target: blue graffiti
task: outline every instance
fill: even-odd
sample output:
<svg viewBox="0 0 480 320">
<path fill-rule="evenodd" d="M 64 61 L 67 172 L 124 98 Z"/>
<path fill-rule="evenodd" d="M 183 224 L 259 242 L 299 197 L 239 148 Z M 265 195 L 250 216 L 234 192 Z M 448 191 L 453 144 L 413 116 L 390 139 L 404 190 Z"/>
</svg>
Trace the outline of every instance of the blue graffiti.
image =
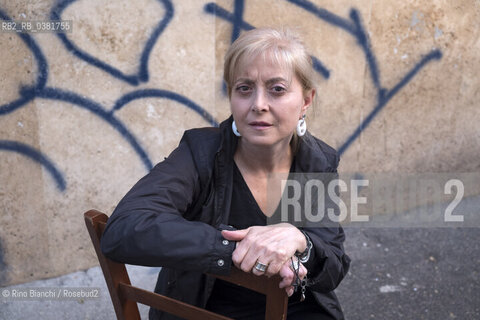
<svg viewBox="0 0 480 320">
<path fill-rule="evenodd" d="M 55 181 L 59 190 L 64 191 L 66 188 L 66 183 L 61 172 L 48 157 L 32 147 L 22 143 L 14 141 L 4 140 L 0 140 L 0 150 L 13 152 L 21 154 L 42 165 L 51 175 Z"/>
<path fill-rule="evenodd" d="M 232 23 L 233 25 L 232 29 L 231 42 L 232 44 L 239 36 L 241 31 L 240 24 L 241 24 L 243 20 L 244 6 L 244 0 L 235 0 L 234 7 L 233 19 Z"/>
<path fill-rule="evenodd" d="M 87 110 L 100 118 L 117 131 L 122 138 L 126 140 L 139 157 L 147 170 L 152 169 L 152 163 L 147 153 L 127 127 L 115 114 L 133 100 L 149 98 L 162 98 L 172 100 L 197 113 L 212 126 L 218 126 L 218 122 L 206 110 L 190 99 L 175 92 L 155 88 L 137 90 L 124 95 L 117 100 L 109 111 L 105 107 L 90 99 L 81 96 L 77 93 L 57 88 L 46 87 L 48 76 L 48 65 L 45 57 L 35 40 L 28 34 L 18 34 L 32 53 L 38 68 L 38 74 L 33 86 L 19 87 L 20 98 L 0 106 L 0 116 L 8 114 L 24 106 L 29 102 L 37 98 L 63 101 Z M 358 11 L 352 8 L 348 19 L 340 17 L 305 0 L 285 0 L 296 6 L 311 13 L 319 19 L 343 30 L 353 36 L 364 53 L 372 82 L 377 90 L 377 101 L 372 111 L 360 124 L 339 148 L 339 154 L 344 153 L 392 98 L 424 68 L 430 61 L 441 59 L 442 55 L 439 50 L 434 50 L 423 57 L 392 89 L 383 88 L 376 57 L 371 48 L 370 40 L 363 25 Z M 156 42 L 174 16 L 174 9 L 171 0 L 157 0 L 165 7 L 165 14 L 153 31 L 146 43 L 140 57 L 138 73 L 132 74 L 125 74 L 116 68 L 87 53 L 78 47 L 63 34 L 57 34 L 65 48 L 75 56 L 104 71 L 115 78 L 133 85 L 137 85 L 141 82 L 147 82 L 149 78 L 148 67 L 149 57 Z M 222 19 L 232 24 L 231 42 L 235 40 L 243 30 L 250 30 L 255 27 L 244 20 L 245 0 L 235 0 L 232 13 L 214 3 L 209 3 L 204 6 L 204 11 Z M 19 142 L 3 140 L 0 150 L 17 152 L 30 158 L 39 163 L 47 169 L 55 180 L 59 190 L 64 191 L 66 184 L 62 174 L 48 158 L 39 151 Z M 60 19 L 64 10 L 76 0 L 61 0 L 52 8 L 50 16 L 53 20 Z M 332 72 L 318 59 L 312 55 L 313 64 L 316 71 L 327 80 Z M 0 9 L 0 18 L 4 20 L 11 20 L 5 12 Z"/>
<path fill-rule="evenodd" d="M 57 33 L 58 36 L 67 50 L 77 57 L 98 68 L 101 69 L 116 78 L 127 82 L 132 85 L 138 85 L 139 81 L 146 82 L 149 80 L 148 65 L 150 55 L 155 44 L 159 37 L 168 25 L 174 15 L 174 9 L 170 0 L 159 0 L 165 8 L 165 14 L 163 18 L 156 27 L 147 42 L 141 54 L 139 70 L 137 74 L 129 75 L 123 73 L 123 72 L 107 63 L 100 60 L 91 55 L 79 48 L 72 42 L 68 38 L 65 33 Z M 70 5 L 77 0 L 62 0 L 53 9 L 50 16 L 52 20 L 60 20 L 62 12 Z"/>
<path fill-rule="evenodd" d="M 296 5 L 313 14 L 320 19 L 328 23 L 344 30 L 354 36 L 364 53 L 369 69 L 372 81 L 377 90 L 377 104 L 367 117 L 363 120 L 353 132 L 338 149 L 339 155 L 343 154 L 354 141 L 358 138 L 362 131 L 366 129 L 371 122 L 387 104 L 393 96 L 399 92 L 429 61 L 441 59 L 442 55 L 440 50 L 434 50 L 421 59 L 421 61 L 414 67 L 390 90 L 386 89 L 381 85 L 380 74 L 375 55 L 371 49 L 370 41 L 361 22 L 360 16 L 357 10 L 353 9 L 350 12 L 350 20 L 342 18 L 322 8 L 318 7 L 312 3 L 306 0 L 286 0 L 289 2 Z"/>
<path fill-rule="evenodd" d="M 232 24 L 232 31 L 231 42 L 235 41 L 240 34 L 240 30 L 251 30 L 255 28 L 254 26 L 248 23 L 243 20 L 244 4 L 244 0 L 236 0 L 234 4 L 234 10 L 233 14 L 229 12 L 225 9 L 219 6 L 215 3 L 209 3 L 205 5 L 204 10 L 207 13 L 212 14 L 229 22 Z M 326 79 L 328 79 L 330 75 L 330 72 L 317 57 L 311 56 L 314 68 L 319 74 Z"/>
<path fill-rule="evenodd" d="M 120 98 L 115 104 L 111 111 L 112 114 L 117 111 L 124 107 L 125 105 L 134 100 L 152 97 L 164 98 L 178 102 L 184 105 L 188 108 L 194 111 L 213 126 L 218 126 L 218 122 L 214 118 L 213 116 L 200 106 L 194 102 L 187 98 L 177 93 L 165 90 L 155 89 L 142 89 L 127 94 Z"/>
<path fill-rule="evenodd" d="M 74 92 L 45 86 L 48 78 L 48 63 L 41 49 L 30 35 L 21 33 L 17 34 L 26 44 L 28 48 L 33 54 L 38 66 L 38 76 L 34 86 L 23 86 L 19 88 L 20 97 L 16 100 L 0 106 L 0 116 L 8 114 L 24 106 L 29 102 L 37 98 L 63 101 L 87 110 L 104 121 L 118 132 L 122 138 L 126 140 L 139 157 L 148 171 L 154 166 L 147 153 L 127 127 L 114 113 L 132 100 L 154 97 L 163 98 L 175 101 L 197 113 L 211 125 L 218 126 L 218 122 L 203 108 L 188 98 L 174 92 L 160 89 L 144 89 L 128 93 L 116 101 L 113 108 L 109 111 L 97 102 L 81 96 Z M 174 9 L 170 0 L 158 0 L 164 5 L 166 13 L 147 41 L 140 58 L 140 65 L 138 74 L 132 75 L 126 75 L 116 68 L 105 63 L 78 48 L 63 34 L 57 34 L 67 50 L 77 57 L 103 70 L 112 76 L 133 85 L 137 85 L 140 81 L 147 82 L 149 78 L 148 69 L 149 56 L 156 42 L 173 17 Z M 40 152 L 20 142 L 4 141 L 0 151 L 8 151 L 20 153 L 41 164 L 49 171 L 55 180 L 60 191 L 65 191 L 66 183 L 62 173 L 57 169 L 53 162 Z M 50 13 L 52 20 L 59 20 L 63 11 L 76 0 L 58 1 Z M 0 19 L 11 21 L 10 17 L 0 9 Z"/>
<path fill-rule="evenodd" d="M 0 116 L 10 113 L 24 106 L 29 102 L 37 98 L 44 98 L 65 101 L 86 108 L 104 120 L 120 133 L 123 138 L 130 144 L 137 153 L 148 170 L 152 168 L 152 164 L 148 156 L 136 139 L 125 126 L 122 122 L 106 111 L 98 104 L 89 100 L 72 93 L 52 88 L 44 88 L 48 77 L 48 65 L 46 59 L 41 50 L 34 40 L 29 34 L 17 34 L 26 43 L 28 48 L 32 51 L 38 66 L 39 72 L 35 86 L 24 86 L 20 88 L 20 98 L 4 105 L 0 106 Z M 14 151 L 27 156 L 45 166 L 54 177 L 57 182 L 57 186 L 60 191 L 65 191 L 66 185 L 63 176 L 55 167 L 50 160 L 39 152 L 19 142 L 15 144 L 11 142 L 0 148 L 0 150 Z M 0 9 L 0 17 L 4 20 L 11 21 L 11 19 L 5 12 Z M 14 150 L 17 145 L 18 150 Z"/>
<path fill-rule="evenodd" d="M 379 100 L 376 106 L 370 113 L 360 124 L 341 146 L 338 150 L 339 154 L 343 154 L 346 150 L 359 136 L 364 129 L 368 127 L 368 126 L 375 117 L 386 105 L 407 83 L 411 81 L 416 74 L 429 62 L 433 60 L 437 60 L 441 59 L 442 55 L 439 50 L 435 50 L 430 53 L 421 59 L 421 61 L 409 72 L 390 90 L 383 89 L 381 94 L 379 96 Z"/>
<path fill-rule="evenodd" d="M 17 34 L 26 45 L 32 53 L 37 65 L 38 71 L 36 82 L 34 86 L 34 90 L 40 90 L 45 86 L 48 76 L 48 65 L 46 59 L 37 43 L 35 41 L 29 34 L 21 33 Z M 0 106 L 0 116 L 5 115 L 23 106 L 35 98 L 33 94 L 31 95 L 25 95 L 14 101 L 5 104 Z M 11 21 L 11 19 L 0 7 L 0 18 L 7 21 Z"/>
<path fill-rule="evenodd" d="M 127 141 L 140 157 L 146 169 L 149 170 L 152 168 L 152 163 L 147 154 L 132 133 L 127 128 L 124 124 L 111 113 L 103 109 L 102 106 L 95 102 L 86 98 L 82 97 L 75 93 L 59 89 L 47 87 L 36 93 L 36 97 L 40 98 L 64 101 L 78 106 L 91 112 L 105 121 L 121 134 L 121 136 Z"/>
<path fill-rule="evenodd" d="M 366 129 L 371 122 L 395 95 L 428 63 L 433 60 L 440 60 L 442 56 L 441 50 L 433 50 L 421 59 L 392 89 L 388 90 L 382 86 L 380 78 L 380 73 L 376 59 L 376 57 L 371 48 L 370 40 L 362 24 L 360 15 L 358 11 L 354 9 L 350 10 L 349 20 L 334 14 L 325 9 L 319 7 L 307 0 L 285 0 L 311 13 L 319 19 L 324 21 L 349 33 L 354 37 L 364 53 L 373 83 L 377 91 L 377 102 L 375 106 L 368 116 L 364 119 L 346 140 L 338 149 L 339 154 L 342 155 L 354 141 L 358 138 L 362 131 Z M 252 30 L 254 27 L 243 20 L 244 0 L 235 1 L 233 14 L 225 9 L 213 3 L 208 3 L 204 8 L 205 12 L 212 14 L 229 22 L 232 24 L 232 40 L 239 36 L 239 30 Z M 313 63 L 316 70 L 326 78 L 330 76 L 330 71 L 318 60 L 312 56 Z"/>
</svg>

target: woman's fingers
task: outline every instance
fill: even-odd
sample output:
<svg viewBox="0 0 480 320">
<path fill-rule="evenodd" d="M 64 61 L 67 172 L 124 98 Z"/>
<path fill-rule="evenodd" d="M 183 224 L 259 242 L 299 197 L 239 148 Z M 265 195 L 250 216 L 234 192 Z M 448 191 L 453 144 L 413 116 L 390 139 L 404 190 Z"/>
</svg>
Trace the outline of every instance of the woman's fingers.
<svg viewBox="0 0 480 320">
<path fill-rule="evenodd" d="M 305 242 L 304 236 L 297 228 L 290 224 L 282 223 L 282 224 L 263 226 L 256 226 L 245 229 L 233 231 L 223 230 L 222 235 L 225 239 L 238 242 L 232 256 L 232 260 L 235 266 L 245 272 L 251 272 L 256 275 L 264 275 L 271 276 L 279 273 L 284 265 L 290 258 L 301 246 L 302 241 Z M 303 278 L 303 273 L 300 278 Z"/>
<path fill-rule="evenodd" d="M 278 273 L 285 262 L 296 251 L 299 242 L 304 241 L 304 236 L 297 228 L 289 224 L 282 224 L 267 226 L 257 226 L 235 231 L 222 231 L 222 235 L 228 240 L 237 241 L 237 246 L 232 256 L 233 262 L 236 266 L 246 272 L 251 271 L 257 261 L 268 265 L 264 273 L 265 275 L 270 276 Z M 252 272 L 259 275 L 263 273 L 258 270 Z"/>
<path fill-rule="evenodd" d="M 245 272 L 251 272 L 260 254 L 256 254 L 250 244 L 250 239 L 245 239 L 245 240 L 238 242 L 235 250 L 232 255 L 232 260 L 236 267 L 244 271 Z M 264 263 L 268 265 L 268 260 L 261 263 Z"/>
<path fill-rule="evenodd" d="M 295 278 L 295 274 L 293 270 L 290 268 L 289 263 L 290 265 L 290 260 L 287 261 L 287 262 L 283 264 L 282 268 L 280 270 L 279 274 L 282 279 L 282 280 L 279 285 L 279 288 L 285 288 L 292 285 L 293 282 Z"/>
<path fill-rule="evenodd" d="M 280 277 L 282 277 L 282 281 L 279 284 L 279 288 L 285 288 L 288 295 L 288 293 L 290 289 L 288 288 L 294 288 L 293 285 L 295 285 L 297 274 L 297 273 L 294 269 L 292 264 L 292 260 L 288 260 L 282 267 L 279 273 Z M 303 280 L 307 274 L 308 271 L 303 264 L 299 263 L 298 268 L 298 275 L 301 281 L 302 280 Z M 295 259 L 297 258 L 292 258 Z"/>
<path fill-rule="evenodd" d="M 303 280 L 307 274 L 308 271 L 303 264 L 300 263 L 299 272 L 299 276 L 301 280 Z"/>
<path fill-rule="evenodd" d="M 233 241 L 241 241 L 247 234 L 249 229 L 243 229 L 241 230 L 222 230 L 221 232 L 223 237 L 228 240 Z"/>
<path fill-rule="evenodd" d="M 278 274 L 282 267 L 282 263 L 279 261 L 274 261 L 276 262 L 271 262 L 266 272 L 267 277 L 268 276 L 272 276 L 276 274 Z"/>
<path fill-rule="evenodd" d="M 236 267 L 246 272 L 252 271 L 254 274 L 261 275 L 265 273 L 271 260 L 266 258 L 269 256 L 265 254 L 262 248 L 262 243 L 261 238 L 259 241 L 258 230 L 255 230 L 255 226 L 250 228 L 234 231 L 222 231 L 222 235 L 228 239 L 235 239 L 237 241 L 237 245 L 232 255 L 232 260 Z M 267 266 L 264 271 L 254 269 L 257 261 Z"/>
<path fill-rule="evenodd" d="M 292 296 L 294 292 L 294 287 L 292 286 L 288 286 L 290 287 L 285 288 L 286 294 L 287 292 L 288 297 Z"/>
</svg>

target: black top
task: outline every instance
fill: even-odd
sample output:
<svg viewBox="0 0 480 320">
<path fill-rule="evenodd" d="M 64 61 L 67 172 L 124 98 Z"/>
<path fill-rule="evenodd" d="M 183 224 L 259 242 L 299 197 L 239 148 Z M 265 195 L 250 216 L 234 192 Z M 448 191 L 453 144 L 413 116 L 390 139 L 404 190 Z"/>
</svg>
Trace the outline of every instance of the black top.
<svg viewBox="0 0 480 320">
<path fill-rule="evenodd" d="M 207 305 L 206 309 L 237 319 L 243 318 L 247 319 L 264 318 L 266 300 L 264 295 L 246 288 L 216 278 L 215 284 Z M 233 165 L 233 185 L 235 186 L 232 195 L 232 199 L 229 220 L 229 224 L 236 229 L 245 229 L 251 226 L 265 226 L 267 221 L 266 215 L 262 212 L 236 164 Z M 289 298 L 289 307 L 299 304 L 300 294 L 297 292 Z M 313 299 L 308 299 L 301 304 L 307 308 L 318 307 Z M 291 171 L 294 166 L 292 165 Z"/>
<path fill-rule="evenodd" d="M 236 230 L 245 229 L 251 226 L 265 226 L 266 224 L 267 218 L 260 208 L 236 164 L 234 162 L 233 171 L 233 181 L 234 189 L 232 193 L 232 199 L 229 220 L 229 225 L 233 226 Z"/>
</svg>

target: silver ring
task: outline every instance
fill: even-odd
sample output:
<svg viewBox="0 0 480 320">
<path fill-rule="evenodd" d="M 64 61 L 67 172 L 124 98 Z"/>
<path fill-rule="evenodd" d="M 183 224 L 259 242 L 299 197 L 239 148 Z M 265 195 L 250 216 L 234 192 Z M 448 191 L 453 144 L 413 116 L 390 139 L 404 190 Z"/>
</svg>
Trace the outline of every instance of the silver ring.
<svg viewBox="0 0 480 320">
<path fill-rule="evenodd" d="M 254 267 L 257 271 L 261 272 L 265 272 L 267 268 L 268 265 L 266 264 L 260 263 L 262 262 L 257 261 Z"/>
</svg>

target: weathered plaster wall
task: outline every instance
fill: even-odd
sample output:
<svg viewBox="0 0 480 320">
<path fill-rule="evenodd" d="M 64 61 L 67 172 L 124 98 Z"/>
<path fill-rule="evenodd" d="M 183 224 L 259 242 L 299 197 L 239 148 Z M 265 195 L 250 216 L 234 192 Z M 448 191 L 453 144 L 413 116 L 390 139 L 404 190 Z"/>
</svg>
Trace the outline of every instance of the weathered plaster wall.
<svg viewBox="0 0 480 320">
<path fill-rule="evenodd" d="M 0 32 L 0 286 L 63 274 L 95 265 L 96 260 L 84 227 L 82 213 L 92 207 L 108 213 L 135 182 L 175 147 L 185 129 L 216 124 L 229 115 L 228 101 L 222 90 L 221 74 L 224 53 L 230 42 L 244 30 L 255 27 L 288 25 L 298 28 L 316 60 L 320 82 L 318 106 L 307 115 L 309 130 L 342 152 L 341 172 L 474 172 L 480 169 L 480 133 L 479 129 L 480 69 L 480 2 L 473 0 L 448 1 L 366 1 L 276 0 L 199 1 L 141 0 L 12 1 L 0 0 L 0 20 L 45 20 L 59 18 L 73 21 L 73 31 L 64 35 L 51 33 L 31 34 Z"/>
</svg>

